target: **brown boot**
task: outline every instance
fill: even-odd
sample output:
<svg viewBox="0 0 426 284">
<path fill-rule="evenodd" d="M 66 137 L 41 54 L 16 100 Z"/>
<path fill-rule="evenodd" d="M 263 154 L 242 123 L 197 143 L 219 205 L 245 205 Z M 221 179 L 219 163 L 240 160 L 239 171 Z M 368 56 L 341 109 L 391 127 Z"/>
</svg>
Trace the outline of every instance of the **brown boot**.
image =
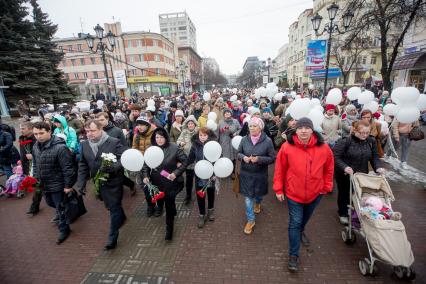
<svg viewBox="0 0 426 284">
<path fill-rule="evenodd" d="M 254 206 L 254 212 L 255 214 L 259 214 L 261 211 L 261 204 L 259 203 L 255 203 Z"/>
<path fill-rule="evenodd" d="M 244 233 L 248 235 L 252 234 L 255 224 L 255 222 L 254 221 L 250 221 L 248 222 L 247 222 L 244 229 Z"/>
</svg>

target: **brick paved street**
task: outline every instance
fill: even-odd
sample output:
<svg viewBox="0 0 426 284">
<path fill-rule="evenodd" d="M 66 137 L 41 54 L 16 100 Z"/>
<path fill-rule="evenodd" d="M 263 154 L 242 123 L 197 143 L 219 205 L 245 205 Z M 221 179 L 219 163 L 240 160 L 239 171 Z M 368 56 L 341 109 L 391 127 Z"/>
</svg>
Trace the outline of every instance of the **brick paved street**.
<svg viewBox="0 0 426 284">
<path fill-rule="evenodd" d="M 165 226 L 164 217 L 147 219 L 144 214 L 146 207 L 141 191 L 135 198 L 129 197 L 129 191 L 125 190 L 124 206 L 129 219 L 122 229 L 117 250 L 103 253 L 102 248 L 105 243 L 108 229 L 108 214 L 101 202 L 97 201 L 89 193 L 85 203 L 89 212 L 72 225 L 73 232 L 68 240 L 60 246 L 56 246 L 57 229 L 49 222 L 54 212 L 43 203 L 41 214 L 30 218 L 24 214 L 31 201 L 29 196 L 19 200 L 13 198 L 0 200 L 0 226 L 1 230 L 0 253 L 0 278 L 3 283 L 221 283 L 400 283 L 391 276 L 392 271 L 390 266 L 379 264 L 379 274 L 374 278 L 361 276 L 358 267 L 358 260 L 368 255 L 366 245 L 360 236 L 353 246 L 346 246 L 340 238 L 341 227 L 336 216 L 336 193 L 324 197 L 306 230 L 313 246 L 301 249 L 301 264 L 299 274 L 290 274 L 287 270 L 287 206 L 276 201 L 271 191 L 265 199 L 263 212 L 258 216 L 254 233 L 250 236 L 243 235 L 244 217 L 244 206 L 242 197 L 236 198 L 230 189 L 230 180 L 223 182 L 216 204 L 216 222 L 210 222 L 201 230 L 197 228 L 198 209 L 196 205 L 188 207 L 182 205 L 182 195 L 177 199 L 178 211 L 174 240 L 170 243 L 164 242 Z M 416 283 L 426 283 L 426 244 L 423 239 L 426 228 L 426 214 L 424 208 L 426 197 L 423 184 L 419 182 L 403 182 L 399 179 L 389 179 L 396 198 L 394 209 L 402 212 L 404 222 L 415 256 Z M 423 140 L 414 144 L 410 156 L 409 164 L 425 172 L 426 144 Z"/>
</svg>

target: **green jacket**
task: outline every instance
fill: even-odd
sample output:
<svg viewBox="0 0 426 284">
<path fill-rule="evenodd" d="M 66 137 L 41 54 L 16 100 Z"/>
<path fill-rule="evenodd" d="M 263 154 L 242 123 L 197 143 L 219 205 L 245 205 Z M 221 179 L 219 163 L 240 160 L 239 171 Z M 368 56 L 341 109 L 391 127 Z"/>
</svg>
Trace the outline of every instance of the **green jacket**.
<svg viewBox="0 0 426 284">
<path fill-rule="evenodd" d="M 77 138 L 76 131 L 71 127 L 69 127 L 65 117 L 58 115 L 53 118 L 53 122 L 57 122 L 61 123 L 62 127 L 62 128 L 57 127 L 54 131 L 54 135 L 60 134 L 64 134 L 66 137 L 66 146 L 71 149 L 73 153 L 78 153 L 79 149 L 79 143 Z"/>
</svg>

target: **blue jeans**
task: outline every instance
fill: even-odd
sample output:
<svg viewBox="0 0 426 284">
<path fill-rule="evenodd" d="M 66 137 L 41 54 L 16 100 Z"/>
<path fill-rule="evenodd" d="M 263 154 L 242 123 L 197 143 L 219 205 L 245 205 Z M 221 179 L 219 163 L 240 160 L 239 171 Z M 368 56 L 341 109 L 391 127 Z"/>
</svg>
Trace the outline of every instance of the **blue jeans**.
<svg viewBox="0 0 426 284">
<path fill-rule="evenodd" d="M 287 198 L 288 207 L 289 213 L 289 225 L 288 229 L 289 239 L 289 256 L 298 256 L 299 254 L 301 233 L 304 231 L 305 227 L 311 216 L 315 208 L 318 204 L 321 199 L 321 194 L 315 200 L 308 204 L 299 203 Z"/>
<path fill-rule="evenodd" d="M 47 205 L 51 207 L 56 209 L 56 215 L 59 216 L 58 228 L 60 232 L 66 233 L 70 230 L 69 226 L 66 221 L 66 217 L 64 213 L 64 208 L 63 210 L 62 202 L 64 201 L 65 195 L 64 191 L 59 191 L 57 192 L 46 192 L 45 194 L 45 198 Z"/>
<path fill-rule="evenodd" d="M 254 206 L 254 202 L 259 203 L 257 204 L 261 203 L 262 199 L 262 197 L 257 197 L 253 198 L 245 197 L 246 211 L 247 222 L 254 222 L 255 220 Z"/>
</svg>

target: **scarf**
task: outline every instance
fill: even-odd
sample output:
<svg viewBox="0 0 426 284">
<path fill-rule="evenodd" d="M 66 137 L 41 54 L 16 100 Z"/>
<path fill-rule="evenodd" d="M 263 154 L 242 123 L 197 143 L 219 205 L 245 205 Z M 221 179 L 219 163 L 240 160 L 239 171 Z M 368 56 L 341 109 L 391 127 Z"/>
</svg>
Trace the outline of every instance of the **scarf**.
<svg viewBox="0 0 426 284">
<path fill-rule="evenodd" d="M 102 136 L 96 141 L 97 140 L 92 140 L 88 139 L 89 143 L 90 146 L 95 157 L 97 156 L 99 147 L 104 144 L 106 140 L 107 140 L 109 136 L 105 133 L 107 132 L 102 131 Z"/>
<path fill-rule="evenodd" d="M 250 135 L 251 140 L 254 146 L 255 145 L 256 145 L 260 138 L 261 134 L 261 132 L 256 136 Z"/>
</svg>

